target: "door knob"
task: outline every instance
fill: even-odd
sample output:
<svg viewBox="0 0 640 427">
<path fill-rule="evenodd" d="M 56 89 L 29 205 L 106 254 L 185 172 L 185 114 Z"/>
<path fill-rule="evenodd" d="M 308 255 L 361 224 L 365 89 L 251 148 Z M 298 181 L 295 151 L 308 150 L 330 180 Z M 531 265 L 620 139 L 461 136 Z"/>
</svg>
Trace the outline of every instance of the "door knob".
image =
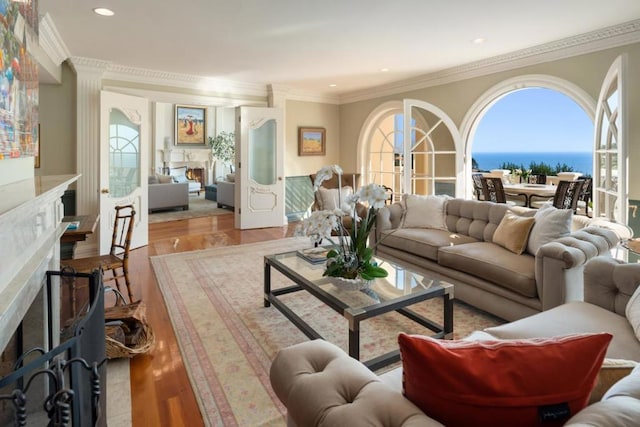
<svg viewBox="0 0 640 427">
<path fill-rule="evenodd" d="M 101 188 L 101 193 L 103 194 L 107 194 L 109 193 L 109 189 L 107 188 L 103 188 L 102 190 Z"/>
</svg>

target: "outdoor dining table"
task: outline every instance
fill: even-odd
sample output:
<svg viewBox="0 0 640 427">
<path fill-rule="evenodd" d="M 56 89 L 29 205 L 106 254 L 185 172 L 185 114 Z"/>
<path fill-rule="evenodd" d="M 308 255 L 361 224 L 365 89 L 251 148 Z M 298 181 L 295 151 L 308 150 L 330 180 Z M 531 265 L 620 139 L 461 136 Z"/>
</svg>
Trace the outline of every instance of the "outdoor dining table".
<svg viewBox="0 0 640 427">
<path fill-rule="evenodd" d="M 505 193 L 509 195 L 523 195 L 526 197 L 525 204 L 526 207 L 531 207 L 531 196 L 535 196 L 543 198 L 548 197 L 550 198 L 554 196 L 557 186 L 553 185 L 520 183 L 518 184 L 504 184 Z"/>
</svg>

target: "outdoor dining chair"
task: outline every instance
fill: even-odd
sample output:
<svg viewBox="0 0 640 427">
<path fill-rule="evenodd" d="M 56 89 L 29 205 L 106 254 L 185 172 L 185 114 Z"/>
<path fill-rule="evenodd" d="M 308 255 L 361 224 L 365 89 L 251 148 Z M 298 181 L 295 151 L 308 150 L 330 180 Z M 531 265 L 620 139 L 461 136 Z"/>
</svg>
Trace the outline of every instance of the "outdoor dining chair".
<svg viewBox="0 0 640 427">
<path fill-rule="evenodd" d="M 559 181 L 553 200 L 553 206 L 559 209 L 571 209 L 575 213 L 577 213 L 577 207 L 581 192 L 584 180 L 574 180 L 570 181 Z"/>
<path fill-rule="evenodd" d="M 473 187 L 475 194 L 477 200 L 483 200 L 483 190 L 482 181 L 483 175 L 480 173 L 473 173 L 472 175 Z"/>
</svg>

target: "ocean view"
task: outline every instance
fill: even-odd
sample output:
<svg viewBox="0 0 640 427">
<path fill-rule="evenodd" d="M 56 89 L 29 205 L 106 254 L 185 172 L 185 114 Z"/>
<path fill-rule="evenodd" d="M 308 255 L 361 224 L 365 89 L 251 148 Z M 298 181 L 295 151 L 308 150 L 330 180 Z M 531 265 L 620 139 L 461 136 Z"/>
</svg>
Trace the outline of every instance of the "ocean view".
<svg viewBox="0 0 640 427">
<path fill-rule="evenodd" d="M 593 154 L 590 152 L 490 152 L 475 152 L 471 155 L 476 161 L 480 170 L 488 171 L 492 169 L 498 169 L 502 163 L 510 162 L 528 167 L 531 162 L 542 162 L 554 167 L 559 163 L 569 165 L 577 172 L 581 172 L 585 175 L 593 175 L 592 164 Z"/>
</svg>

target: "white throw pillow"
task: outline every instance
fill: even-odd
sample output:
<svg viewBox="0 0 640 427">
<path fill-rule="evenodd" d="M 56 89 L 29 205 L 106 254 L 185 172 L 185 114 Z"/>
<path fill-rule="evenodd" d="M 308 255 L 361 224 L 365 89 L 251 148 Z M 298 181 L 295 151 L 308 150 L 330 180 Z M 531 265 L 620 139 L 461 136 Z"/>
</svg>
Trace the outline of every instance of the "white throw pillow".
<svg viewBox="0 0 640 427">
<path fill-rule="evenodd" d="M 158 183 L 165 184 L 174 182 L 172 180 L 172 177 L 168 175 L 157 175 Z"/>
<path fill-rule="evenodd" d="M 571 209 L 558 209 L 549 204 L 545 203 L 541 208 L 537 210 L 534 216 L 535 222 L 529 236 L 527 247 L 527 252 L 534 256 L 540 247 L 560 237 L 570 234 L 572 225 L 573 213 Z"/>
<path fill-rule="evenodd" d="M 322 210 L 334 210 L 338 207 L 339 197 L 338 199 L 339 192 L 339 188 L 331 189 L 320 186 L 318 189 L 319 200 L 321 205 L 320 208 Z M 348 206 L 346 203 L 346 198 L 352 195 L 353 191 L 352 186 L 343 186 L 340 195 L 340 201 L 343 206 L 343 208 Z"/>
<path fill-rule="evenodd" d="M 628 302 L 625 311 L 625 315 L 627 319 L 631 325 L 638 340 L 640 340 L 640 286 L 638 286 Z"/>
<path fill-rule="evenodd" d="M 445 204 L 450 197 L 445 195 L 431 195 L 425 196 L 406 194 L 403 199 L 404 208 L 405 210 L 402 228 L 427 228 L 447 230 L 446 223 Z"/>
</svg>

